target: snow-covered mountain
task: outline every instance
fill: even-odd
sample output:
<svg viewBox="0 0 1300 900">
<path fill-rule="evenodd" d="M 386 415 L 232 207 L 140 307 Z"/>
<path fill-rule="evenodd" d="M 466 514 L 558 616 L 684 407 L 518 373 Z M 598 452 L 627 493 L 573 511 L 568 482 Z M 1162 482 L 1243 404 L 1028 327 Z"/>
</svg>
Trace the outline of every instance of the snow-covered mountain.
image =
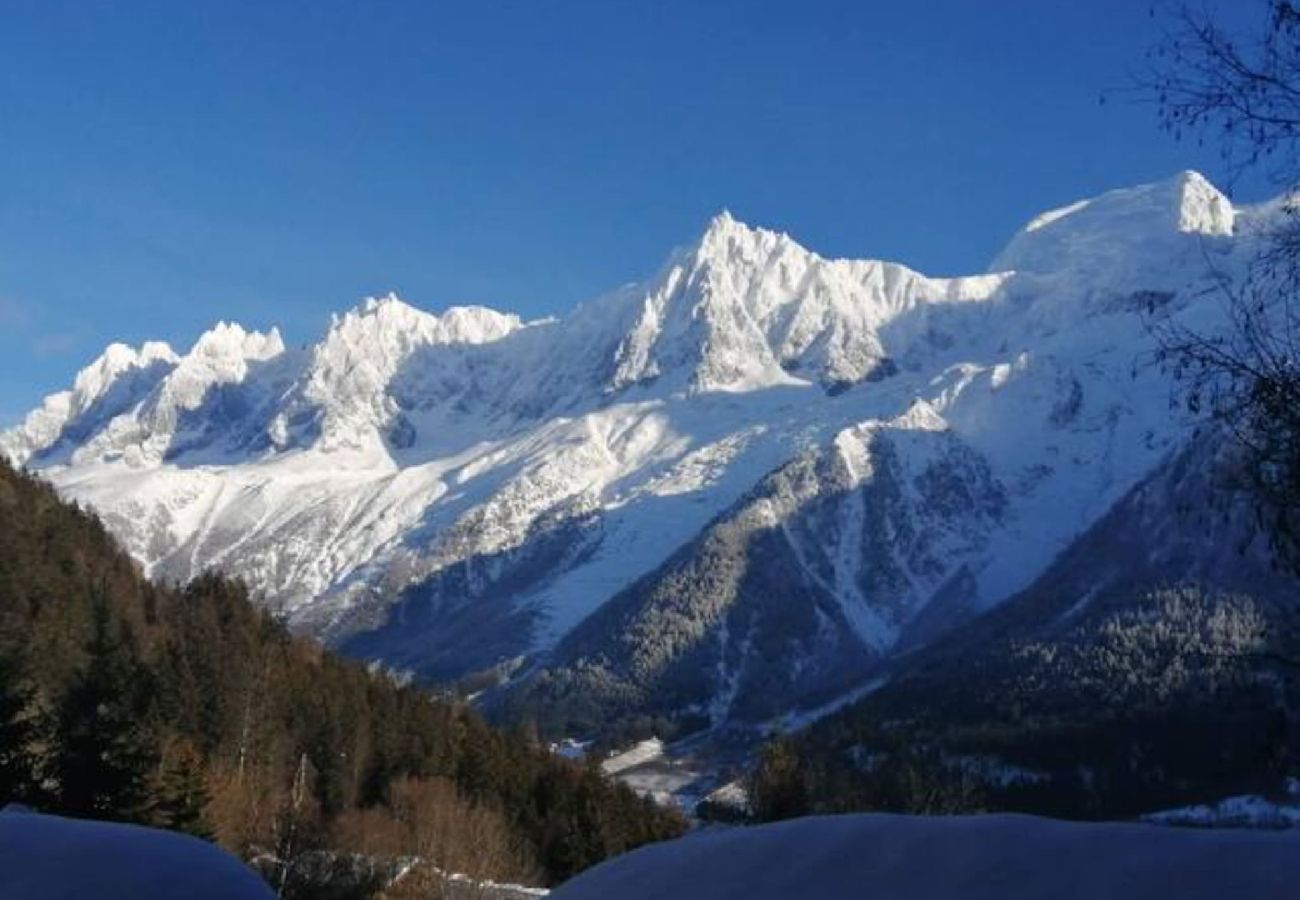
<svg viewBox="0 0 1300 900">
<path fill-rule="evenodd" d="M 1221 313 L 1213 285 L 1247 258 L 1271 208 L 1238 210 L 1201 176 L 1191 172 L 1040 215 L 1016 235 L 986 275 L 931 279 L 896 263 L 824 259 L 785 236 L 718 215 L 694 245 L 674 253 L 656 276 L 585 304 L 563 319 L 531 322 L 476 306 L 429 314 L 388 296 L 334 318 L 321 341 L 303 350 L 223 322 L 182 354 L 155 342 L 136 350 L 116 345 L 0 439 L 0 452 L 47 475 L 65 495 L 93 506 L 153 575 L 183 580 L 212 566 L 245 578 L 292 623 L 352 652 L 428 678 L 451 678 L 491 668 L 514 671 L 525 696 L 566 704 L 566 720 L 581 725 L 572 696 L 634 712 L 655 697 L 715 725 L 825 702 L 851 688 L 896 647 L 919 643 L 1023 589 L 1131 488 L 1185 445 L 1190 427 L 1171 412 L 1169 377 L 1156 365 L 1140 313 L 1152 309 L 1210 328 Z"/>
</svg>

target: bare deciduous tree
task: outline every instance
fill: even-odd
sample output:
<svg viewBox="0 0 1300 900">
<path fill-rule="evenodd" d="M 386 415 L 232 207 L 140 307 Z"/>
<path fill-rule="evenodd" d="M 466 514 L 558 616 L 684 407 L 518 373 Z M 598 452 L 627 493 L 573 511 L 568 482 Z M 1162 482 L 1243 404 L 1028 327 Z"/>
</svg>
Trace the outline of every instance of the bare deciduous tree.
<svg viewBox="0 0 1300 900">
<path fill-rule="evenodd" d="M 540 876 L 527 848 L 521 844 L 498 809 L 466 799 L 448 778 L 402 778 L 391 784 L 389 806 L 344 813 L 334 826 L 344 844 L 366 855 L 406 860 L 399 879 L 384 891 L 390 898 L 455 896 L 469 899 L 483 895 L 489 882 L 535 883 Z"/>
<path fill-rule="evenodd" d="M 1225 160 L 1237 174 L 1266 164 L 1273 176 L 1291 188 L 1300 169 L 1300 21 L 1300 6 L 1290 0 L 1253 0 L 1259 14 L 1255 31 L 1234 31 L 1199 4 L 1159 5 L 1172 22 L 1163 39 L 1149 51 L 1146 70 L 1138 79 L 1139 92 L 1157 103 L 1162 126 L 1177 138 L 1216 139 Z"/>
<path fill-rule="evenodd" d="M 1202 7 L 1183 4 L 1170 12 L 1172 26 L 1148 57 L 1149 65 L 1137 88 L 1157 104 L 1161 125 L 1175 136 L 1217 139 L 1226 163 L 1235 174 L 1262 167 L 1286 189 L 1286 199 L 1259 240 L 1259 252 L 1244 278 L 1235 283 L 1226 278 L 1217 279 L 1226 307 L 1227 329 L 1201 333 L 1171 319 L 1152 316 L 1152 327 L 1162 357 L 1182 383 L 1187 408 L 1229 428 L 1243 452 L 1243 473 L 1258 497 L 1277 551 L 1300 570 L 1300 304 L 1300 218 L 1295 189 L 1300 183 L 1300 7 L 1289 0 L 1259 0 L 1256 31 L 1235 33 Z"/>
</svg>

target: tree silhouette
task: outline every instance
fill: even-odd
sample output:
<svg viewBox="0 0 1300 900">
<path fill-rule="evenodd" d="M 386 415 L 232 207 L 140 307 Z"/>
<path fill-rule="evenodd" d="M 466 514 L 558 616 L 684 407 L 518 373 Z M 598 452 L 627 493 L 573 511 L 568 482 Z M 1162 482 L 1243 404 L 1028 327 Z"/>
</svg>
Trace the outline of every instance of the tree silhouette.
<svg viewBox="0 0 1300 900">
<path fill-rule="evenodd" d="M 18 651 L 0 653 L 0 806 L 15 800 L 32 802 L 37 786 L 37 759 L 32 746 L 37 731 L 33 708 L 35 696 Z"/>
<path fill-rule="evenodd" d="M 750 778 L 748 787 L 752 814 L 760 821 L 773 821 L 807 814 L 810 808 L 809 783 L 798 745 L 790 737 L 780 736 L 768 742 L 762 749 L 758 765 Z"/>
<path fill-rule="evenodd" d="M 106 601 L 100 597 L 93 606 L 91 637 L 86 646 L 87 662 L 71 682 L 58 707 L 54 772 L 61 808 L 72 814 L 95 818 L 145 820 L 148 810 L 148 778 L 156 762 L 156 743 L 148 723 L 149 705 L 148 677 L 127 634 L 113 627 Z"/>
<path fill-rule="evenodd" d="M 1227 428 L 1241 450 L 1242 471 L 1255 493 L 1280 556 L 1300 572 L 1300 303 L 1300 220 L 1296 189 L 1300 182 L 1300 7 L 1289 0 L 1258 0 L 1258 28 L 1253 32 L 1233 32 L 1203 6 L 1184 5 L 1176 9 L 1165 37 L 1149 52 L 1147 70 L 1138 82 L 1139 93 L 1156 104 L 1161 125 L 1174 136 L 1216 140 L 1230 171 L 1263 170 L 1287 190 L 1281 214 L 1269 220 L 1259 242 L 1260 249 L 1246 276 L 1235 283 L 1224 276 L 1217 280 L 1226 305 L 1227 329 L 1199 332 L 1151 310 L 1149 320 L 1162 357 L 1185 387 L 1183 399 L 1189 410 Z"/>
</svg>

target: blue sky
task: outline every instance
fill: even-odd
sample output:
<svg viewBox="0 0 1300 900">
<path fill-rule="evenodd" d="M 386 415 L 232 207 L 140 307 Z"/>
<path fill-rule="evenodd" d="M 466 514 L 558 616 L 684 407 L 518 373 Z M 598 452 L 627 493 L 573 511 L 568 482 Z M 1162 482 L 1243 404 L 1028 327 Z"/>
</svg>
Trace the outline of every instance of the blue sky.
<svg viewBox="0 0 1300 900">
<path fill-rule="evenodd" d="M 10 423 L 114 340 L 166 339 L 180 350 L 219 317 L 258 327 L 280 324 L 292 343 L 317 337 L 332 312 L 391 289 L 425 309 L 475 301 L 533 316 L 563 312 L 582 300 L 650 272 L 722 207 L 748 222 L 783 229 L 823 255 L 886 257 L 937 275 L 979 271 L 1014 230 L 1035 212 L 1113 187 L 1162 178 L 1189 166 L 1220 177 L 1217 153 L 1160 133 L 1151 108 L 1117 98 L 1099 105 L 1099 93 L 1124 84 L 1161 28 L 1142 0 L 929 0 L 925 2 L 678 2 L 437 2 L 433 0 L 113 2 L 6 0 L 0 36 L 0 423 Z M 1263 189 L 1240 183 L 1237 197 L 1256 200 Z"/>
</svg>

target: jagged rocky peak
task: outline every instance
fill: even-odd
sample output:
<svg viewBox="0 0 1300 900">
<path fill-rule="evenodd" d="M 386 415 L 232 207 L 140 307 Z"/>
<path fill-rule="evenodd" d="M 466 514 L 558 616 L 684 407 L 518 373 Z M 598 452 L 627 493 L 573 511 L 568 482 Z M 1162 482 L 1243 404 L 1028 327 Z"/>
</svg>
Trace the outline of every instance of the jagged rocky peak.
<svg viewBox="0 0 1300 900">
<path fill-rule="evenodd" d="M 786 234 L 747 226 L 725 211 L 712 218 L 696 245 L 674 256 L 658 278 L 642 288 L 640 314 L 618 347 L 614 388 L 656 380 L 697 393 L 716 391 L 739 392 L 782 385 L 819 384 L 840 387 L 888 375 L 903 347 L 887 348 L 884 330 L 892 321 L 925 305 L 988 299 L 1004 281 L 1000 276 L 934 280 L 901 265 L 872 260 L 825 259 L 799 245 Z"/>
<path fill-rule="evenodd" d="M 78 372 L 74 382 L 74 392 L 84 399 L 96 397 L 124 372 L 132 368 L 146 366 L 156 362 L 175 364 L 180 359 L 166 342 L 147 341 L 138 350 L 120 342 L 111 343 L 96 360 Z"/>
<path fill-rule="evenodd" d="M 724 209 L 710 219 L 694 248 L 693 255 L 697 264 L 724 267 L 758 263 L 782 244 L 789 244 L 804 253 L 809 252 L 800 247 L 785 233 L 751 226 L 735 218 L 730 211 Z"/>
<path fill-rule="evenodd" d="M 97 429 L 136 402 L 181 360 L 165 342 L 149 341 L 138 349 L 116 342 L 109 345 L 99 357 L 77 373 L 72 389 L 51 394 L 15 428 L 0 434 L 0 452 L 17 464 L 26 464 L 39 454 L 47 453 L 66 443 L 85 440 Z"/>
<path fill-rule="evenodd" d="M 382 297 L 370 297 L 342 316 L 333 315 L 330 328 L 322 346 L 337 342 L 355 346 L 365 342 L 381 350 L 396 343 L 426 344 L 487 343 L 498 340 L 522 325 L 518 315 L 504 313 L 482 306 L 455 306 L 437 314 L 418 309 L 402 300 L 394 292 Z"/>
<path fill-rule="evenodd" d="M 520 317 L 479 306 L 452 307 L 439 314 L 422 311 L 391 294 L 378 298 L 369 298 L 343 316 L 334 316 L 325 338 L 312 349 L 309 366 L 301 388 L 295 393 L 298 412 L 290 411 L 288 418 L 313 417 L 319 424 L 321 449 L 362 449 L 380 446 L 381 435 L 389 431 L 397 419 L 399 405 L 393 395 L 394 378 L 419 383 L 418 370 L 433 363 L 418 357 L 422 352 L 494 344 L 523 326 Z M 277 433 L 286 433 L 285 418 L 277 428 Z"/>
<path fill-rule="evenodd" d="M 187 354 L 178 361 L 174 369 L 164 378 L 146 404 L 146 416 L 153 428 L 165 430 L 172 426 L 177 411 L 197 408 L 215 385 L 241 382 L 246 377 L 252 365 L 269 361 L 285 353 L 285 346 L 277 328 L 266 332 L 248 331 L 237 323 L 221 321 L 200 336 Z"/>
<path fill-rule="evenodd" d="M 266 360 L 284 352 L 285 347 L 277 327 L 272 327 L 269 332 L 248 331 L 239 323 L 220 321 L 210 329 L 201 335 L 190 350 L 187 359 L 229 360 Z"/>
<path fill-rule="evenodd" d="M 339 639 L 368 632 L 367 655 L 442 678 L 552 647 L 577 623 L 642 578 L 659 578 L 674 617 L 689 586 L 705 614 L 725 598 L 708 578 L 694 586 L 660 578 L 672 556 L 710 533 L 729 548 L 731 584 L 760 618 L 791 603 L 808 630 L 802 646 L 748 641 L 744 616 L 720 634 L 703 632 L 739 685 L 759 648 L 785 647 L 754 670 L 753 690 L 825 661 L 826 686 L 845 673 L 854 641 L 882 650 L 924 613 L 926 635 L 956 614 L 983 608 L 1020 589 L 1083 528 L 1176 445 L 1182 425 L 1168 419 L 1165 373 L 1132 365 L 1148 345 L 1128 299 L 1154 289 L 1184 294 L 1170 315 L 1204 314 L 1204 252 L 1242 246 L 1231 205 L 1199 176 L 1185 174 L 1039 216 L 1007 249 L 1010 271 L 955 279 L 930 278 L 899 264 L 820 257 L 786 236 L 719 214 L 656 274 L 543 325 L 475 306 L 426 313 L 392 296 L 372 299 L 334 318 L 321 339 L 300 351 L 226 323 L 211 330 L 182 358 L 166 349 L 111 348 L 73 390 L 49 399 L 23 427 L 0 435 L 0 451 L 33 460 L 67 495 L 97 507 L 150 570 L 180 579 L 214 565 L 238 573 L 294 614 L 296 625 Z M 817 644 L 827 609 L 847 624 L 827 646 Z M 751 493 L 777 471 L 788 503 Z M 734 531 L 735 509 L 753 509 L 762 529 Z M 1248 256 L 1245 249 L 1215 259 L 1227 273 Z M 646 634 L 646 644 L 673 643 L 673 634 Z M 767 589 L 746 575 L 761 569 Z"/>
<path fill-rule="evenodd" d="M 134 466 L 152 466 L 190 446 L 210 440 L 219 423 L 227 424 L 240 405 L 224 402 L 223 391 L 241 389 L 255 368 L 268 364 L 285 354 L 285 346 L 277 329 L 261 332 L 248 330 L 237 323 L 221 321 L 200 336 L 185 355 L 177 358 L 164 344 L 146 345 L 138 356 L 143 360 L 151 359 L 164 364 L 149 367 L 156 377 L 134 379 L 131 391 L 119 392 L 121 401 L 96 423 L 95 433 L 74 451 L 74 461 L 124 458 Z M 207 413 L 208 407 L 220 411 L 220 416 Z M 184 439 L 177 436 L 181 432 L 188 432 Z M 194 435 L 205 435 L 203 442 Z"/>
</svg>

